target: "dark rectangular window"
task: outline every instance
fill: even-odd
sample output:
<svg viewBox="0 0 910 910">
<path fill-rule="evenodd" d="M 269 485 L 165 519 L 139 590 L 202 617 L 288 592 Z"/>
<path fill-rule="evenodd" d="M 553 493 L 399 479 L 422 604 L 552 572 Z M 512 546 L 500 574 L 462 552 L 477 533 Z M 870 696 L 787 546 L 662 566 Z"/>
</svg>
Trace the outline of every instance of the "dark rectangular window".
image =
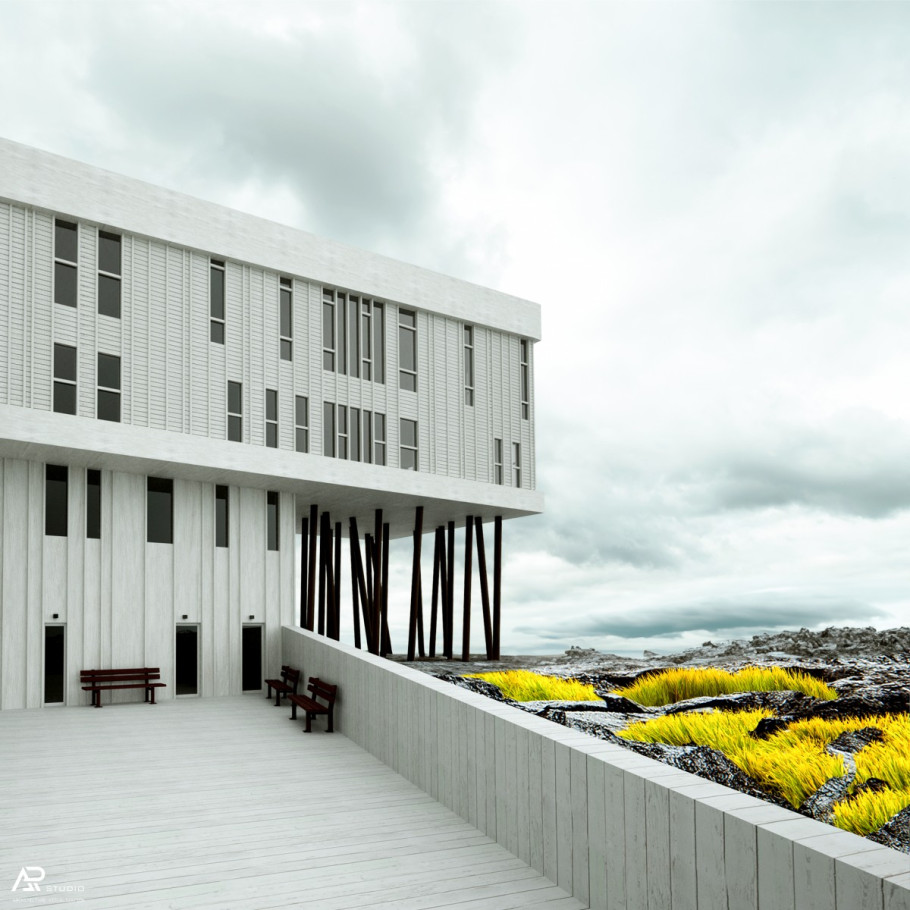
<svg viewBox="0 0 910 910">
<path fill-rule="evenodd" d="M 405 310 L 399 310 L 399 363 L 400 389 L 412 391 L 417 391 L 417 355 L 416 332 L 416 312 Z"/>
<path fill-rule="evenodd" d="M 103 231 L 99 231 L 98 264 L 98 312 L 103 315 L 119 319 L 121 315 L 121 236 Z"/>
<path fill-rule="evenodd" d="M 45 534 L 49 536 L 67 536 L 68 530 L 68 467 L 46 464 L 45 500 Z"/>
<path fill-rule="evenodd" d="M 337 422 L 338 435 L 337 446 L 337 457 L 343 459 L 347 459 L 348 455 L 348 410 L 346 406 L 338 405 Z"/>
<path fill-rule="evenodd" d="M 231 441 L 242 441 L 242 384 L 238 382 L 228 381 L 228 405 L 227 409 L 228 433 L 227 438 Z"/>
<path fill-rule="evenodd" d="M 100 539 L 101 535 L 101 471 L 94 469 L 88 469 L 86 473 L 87 492 L 86 497 L 86 537 L 90 539 Z"/>
<path fill-rule="evenodd" d="M 73 307 L 77 307 L 77 268 L 78 246 L 78 229 L 76 224 L 55 219 L 54 280 L 54 299 L 55 303 Z"/>
<path fill-rule="evenodd" d="M 77 411 L 76 383 L 77 373 L 77 352 L 75 347 L 54 343 L 54 371 L 53 410 L 56 412 L 76 415 Z"/>
<path fill-rule="evenodd" d="M 400 468 L 417 471 L 418 467 L 418 450 L 417 421 L 405 418 L 400 418 Z"/>
<path fill-rule="evenodd" d="M 216 547 L 228 547 L 229 533 L 229 496 L 228 487 L 223 485 L 215 485 L 215 539 Z"/>
<path fill-rule="evenodd" d="M 361 334 L 358 330 L 360 322 L 360 298 L 355 295 L 348 295 L 348 322 L 350 338 L 348 346 L 349 362 L 348 374 L 355 378 L 360 378 L 361 356 Z"/>
<path fill-rule="evenodd" d="M 266 407 L 266 447 L 278 448 L 278 394 L 276 390 L 266 390 L 266 397 L 265 401 Z"/>
<path fill-rule="evenodd" d="M 268 550 L 279 551 L 279 493 L 272 491 L 267 491 L 267 532 L 268 540 L 267 544 Z"/>
<path fill-rule="evenodd" d="M 464 360 L 465 404 L 469 406 L 473 406 L 475 393 L 474 382 L 474 331 L 472 326 L 464 326 Z"/>
<path fill-rule="evenodd" d="M 293 318 L 292 320 L 293 300 L 292 281 L 288 278 L 281 278 L 279 291 L 280 315 L 280 358 L 291 362 L 292 358 Z"/>
<path fill-rule="evenodd" d="M 46 625 L 45 629 L 44 652 L 44 704 L 62 704 L 65 700 L 65 625 Z"/>
<path fill-rule="evenodd" d="M 386 465 L 386 422 L 385 415 L 379 413 L 375 413 L 373 422 L 374 428 L 374 464 L 383 466 Z"/>
<path fill-rule="evenodd" d="M 519 443 L 513 443 L 513 479 L 515 487 L 521 487 L 521 452 Z"/>
<path fill-rule="evenodd" d="M 147 542 L 173 544 L 173 480 L 161 478 L 147 477 Z"/>
<path fill-rule="evenodd" d="M 384 305 L 374 302 L 372 316 L 373 342 L 372 357 L 373 379 L 376 383 L 384 384 L 385 347 L 384 322 Z"/>
<path fill-rule="evenodd" d="M 372 448 L 373 444 L 372 437 L 372 412 L 363 409 L 362 416 L 362 437 L 361 441 L 362 457 L 363 461 L 367 463 L 371 463 L 373 459 L 373 455 Z"/>
<path fill-rule="evenodd" d="M 337 305 L 335 306 L 336 326 L 336 332 L 335 336 L 337 355 L 337 371 L 342 374 L 346 374 L 347 370 L 347 304 L 346 295 L 342 293 L 337 293 Z"/>
<path fill-rule="evenodd" d="M 308 398 L 304 396 L 296 396 L 295 403 L 295 447 L 297 452 L 307 453 L 309 450 L 309 445 L 308 428 L 309 424 L 308 405 Z"/>
<path fill-rule="evenodd" d="M 224 344 L 225 340 L 225 263 L 211 258 L 210 263 L 210 342 Z"/>
<path fill-rule="evenodd" d="M 334 317 L 335 309 L 333 292 L 324 289 L 323 308 L 323 369 L 335 372 L 336 351 Z"/>
<path fill-rule="evenodd" d="M 323 369 L 380 383 L 384 383 L 384 304 L 359 295 L 323 288 Z"/>
<path fill-rule="evenodd" d="M 360 424 L 360 409 L 351 407 L 350 412 L 349 439 L 350 453 L 350 459 L 356 461 L 361 461 Z"/>
<path fill-rule="evenodd" d="M 520 374 L 521 413 L 522 419 L 528 419 L 530 410 L 529 393 L 529 342 L 523 338 L 520 342 L 521 363 Z"/>
<path fill-rule="evenodd" d="M 97 419 L 119 422 L 121 418 L 121 358 L 113 355 L 98 353 L 97 392 Z"/>
<path fill-rule="evenodd" d="M 335 405 L 330 402 L 324 402 L 323 425 L 323 455 L 334 458 L 336 450 L 335 425 Z"/>
<path fill-rule="evenodd" d="M 494 482 L 501 485 L 504 481 L 503 466 L 503 440 L 500 438 L 494 438 Z"/>
</svg>

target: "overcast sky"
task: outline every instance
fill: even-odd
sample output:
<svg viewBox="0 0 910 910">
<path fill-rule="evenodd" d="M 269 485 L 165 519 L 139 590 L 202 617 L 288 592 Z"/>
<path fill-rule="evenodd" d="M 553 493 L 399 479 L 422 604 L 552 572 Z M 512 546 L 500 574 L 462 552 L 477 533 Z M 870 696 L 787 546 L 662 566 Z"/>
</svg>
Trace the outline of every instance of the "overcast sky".
<svg viewBox="0 0 910 910">
<path fill-rule="evenodd" d="M 853 624 L 887 627 L 906 623 L 910 593 L 910 5 L 887 3 L 710 3 L 586 2 L 280 3 L 0 0 L 0 133 L 14 139 L 540 302 L 544 340 L 535 348 L 538 482 L 546 497 L 546 515 L 507 523 L 503 650 L 555 653 L 575 644 L 622 652 L 669 649 L 771 629 Z M 403 604 L 394 605 L 393 642 L 402 648 Z"/>
</svg>

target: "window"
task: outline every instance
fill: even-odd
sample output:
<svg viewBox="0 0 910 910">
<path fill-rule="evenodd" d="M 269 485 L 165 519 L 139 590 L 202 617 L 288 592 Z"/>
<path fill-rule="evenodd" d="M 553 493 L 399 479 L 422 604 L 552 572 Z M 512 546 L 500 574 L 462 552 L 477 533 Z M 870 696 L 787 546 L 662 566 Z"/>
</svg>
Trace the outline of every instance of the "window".
<svg viewBox="0 0 910 910">
<path fill-rule="evenodd" d="M 292 312 L 292 279 L 281 277 L 280 282 L 279 294 L 280 312 L 280 358 L 287 361 L 292 361 L 292 331 L 293 327 Z"/>
<path fill-rule="evenodd" d="M 323 288 L 323 369 L 384 384 L 384 307 L 382 303 L 354 294 Z"/>
<path fill-rule="evenodd" d="M 76 224 L 55 219 L 54 282 L 54 302 L 64 305 L 73 307 L 77 307 L 77 273 L 78 229 Z"/>
<path fill-rule="evenodd" d="M 521 458 L 520 443 L 513 443 L 513 479 L 515 487 L 521 487 Z"/>
<path fill-rule="evenodd" d="M 173 544 L 173 481 L 170 479 L 147 477 L 147 542 L 152 543 Z"/>
<path fill-rule="evenodd" d="M 279 550 L 279 493 L 272 491 L 267 491 L 267 549 L 275 551 Z"/>
<path fill-rule="evenodd" d="M 210 263 L 210 342 L 224 344 L 225 340 L 225 262 L 212 259 Z"/>
<path fill-rule="evenodd" d="M 54 343 L 54 367 L 53 410 L 56 412 L 76 415 L 77 410 L 76 389 L 77 367 L 77 353 L 75 347 Z"/>
<path fill-rule="evenodd" d="M 228 381 L 228 405 L 227 409 L 228 429 L 227 439 L 231 441 L 242 441 L 242 384 L 238 382 Z"/>
<path fill-rule="evenodd" d="M 103 231 L 99 231 L 98 262 L 98 312 L 103 315 L 119 319 L 121 315 L 121 236 Z"/>
<path fill-rule="evenodd" d="M 387 464 L 386 455 L 386 422 L 385 415 L 376 412 L 373 419 L 374 437 L 374 464 L 384 466 Z"/>
<path fill-rule="evenodd" d="M 520 342 L 521 362 L 520 378 L 521 398 L 521 415 L 523 419 L 529 419 L 529 342 L 523 338 Z"/>
<path fill-rule="evenodd" d="M 323 427 L 323 453 L 325 456 L 334 457 L 336 452 L 335 441 L 335 405 L 330 402 L 324 402 Z"/>
<path fill-rule="evenodd" d="M 121 418 L 121 358 L 113 355 L 98 353 L 97 392 L 97 419 L 119 422 Z"/>
<path fill-rule="evenodd" d="M 68 467 L 46 464 L 45 500 L 45 534 L 49 536 L 67 536 L 68 521 Z"/>
<path fill-rule="evenodd" d="M 228 547 L 229 533 L 229 500 L 228 487 L 223 485 L 215 485 L 215 546 L 224 548 Z"/>
<path fill-rule="evenodd" d="M 494 483 L 502 485 L 504 481 L 503 472 L 503 440 L 500 438 L 494 438 Z"/>
<path fill-rule="evenodd" d="M 348 434 L 347 407 L 339 404 L 337 418 L 338 433 L 337 450 L 337 457 L 345 460 L 348 456 Z"/>
<path fill-rule="evenodd" d="M 472 326 L 464 326 L 464 364 L 465 386 L 465 404 L 469 406 L 473 406 L 475 393 L 474 384 L 474 331 Z"/>
<path fill-rule="evenodd" d="M 276 390 L 266 390 L 266 396 L 265 400 L 266 410 L 266 447 L 278 448 L 278 394 Z"/>
<path fill-rule="evenodd" d="M 362 460 L 366 463 L 371 463 L 373 459 L 373 440 L 372 429 L 373 423 L 372 416 L 372 412 L 363 409 L 362 414 L 362 432 L 361 436 Z"/>
<path fill-rule="evenodd" d="M 100 539 L 101 535 L 101 470 L 88 469 L 86 473 L 87 492 L 86 497 L 86 537 L 90 539 Z"/>
<path fill-rule="evenodd" d="M 417 471 L 418 467 L 417 422 L 406 418 L 400 418 L 400 468 Z"/>
<path fill-rule="evenodd" d="M 361 457 L 360 420 L 361 420 L 360 409 L 351 407 L 350 410 L 349 441 L 350 459 L 356 461 L 360 461 Z"/>
<path fill-rule="evenodd" d="M 295 403 L 295 447 L 297 452 L 307 453 L 309 450 L 308 421 L 308 398 L 304 396 L 296 396 Z"/>
<path fill-rule="evenodd" d="M 416 316 L 415 311 L 399 310 L 399 383 L 400 389 L 417 392 Z"/>
</svg>

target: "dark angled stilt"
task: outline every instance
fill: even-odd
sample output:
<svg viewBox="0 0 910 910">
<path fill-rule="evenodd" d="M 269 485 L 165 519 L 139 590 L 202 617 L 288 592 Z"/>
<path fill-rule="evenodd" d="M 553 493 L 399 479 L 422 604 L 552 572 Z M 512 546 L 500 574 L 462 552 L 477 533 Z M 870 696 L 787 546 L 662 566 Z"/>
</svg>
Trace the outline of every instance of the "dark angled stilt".
<svg viewBox="0 0 910 910">
<path fill-rule="evenodd" d="M 325 626 L 326 600 L 330 593 L 328 589 L 329 585 L 330 559 L 330 537 L 329 512 L 324 512 L 321 517 L 320 532 L 319 584 L 319 595 L 317 627 L 316 631 L 321 635 L 325 635 Z"/>
<path fill-rule="evenodd" d="M 470 661 L 470 621 L 472 578 L 473 526 L 473 517 L 469 515 L 466 519 L 465 534 L 465 558 L 464 593 L 462 661 Z"/>
<path fill-rule="evenodd" d="M 312 632 L 314 628 L 315 598 L 317 575 L 317 549 L 318 527 L 318 505 L 311 505 L 309 521 L 309 554 L 307 580 L 307 614 L 305 627 Z"/>
<path fill-rule="evenodd" d="M 333 580 L 334 584 L 334 596 L 332 630 L 331 637 L 336 641 L 340 640 L 341 598 L 342 560 L 342 527 L 341 522 L 336 522 L 334 539 L 335 555 Z"/>
<path fill-rule="evenodd" d="M 301 575 L 300 594 L 299 625 L 306 628 L 307 606 L 307 595 L 308 583 L 307 579 L 308 557 L 308 543 L 309 523 L 307 517 L 303 517 L 301 525 Z"/>
<path fill-rule="evenodd" d="M 446 567 L 446 595 L 444 609 L 445 622 L 444 620 L 445 655 L 449 660 L 453 659 L 454 617 L 455 531 L 455 523 L 451 520 L 448 524 L 447 558 Z"/>
<path fill-rule="evenodd" d="M 493 659 L 500 660 L 501 583 L 502 561 L 502 516 L 495 517 L 494 532 L 494 582 L 493 605 Z"/>
<path fill-rule="evenodd" d="M 417 621 L 417 630 L 418 654 L 420 658 L 426 657 L 426 651 L 424 627 L 423 604 L 422 573 L 418 573 L 418 598 Z"/>
<path fill-rule="evenodd" d="M 373 627 L 376 638 L 374 654 L 382 654 L 382 633 L 383 629 L 382 612 L 382 607 L 384 580 L 381 566 L 383 533 L 382 510 L 377 508 L 374 517 L 373 553 Z"/>
<path fill-rule="evenodd" d="M 429 654 L 431 658 L 436 656 L 436 639 L 438 610 L 437 606 L 440 589 L 440 574 L 441 562 L 444 556 L 444 529 L 440 526 L 435 530 L 433 565 L 433 571 L 431 601 L 431 611 L 429 635 Z M 443 578 L 443 585 L 446 583 Z"/>
<path fill-rule="evenodd" d="M 411 586 L 411 604 L 408 641 L 407 660 L 413 661 L 415 656 L 418 620 L 418 610 L 420 575 L 420 564 L 423 521 L 423 506 L 416 506 L 415 525 L 413 536 L 413 556 Z"/>
<path fill-rule="evenodd" d="M 365 624 L 371 629 L 368 639 L 368 649 L 371 653 L 378 654 L 378 648 L 377 644 L 374 609 L 375 603 L 373 577 L 374 561 L 372 537 L 368 532 L 364 537 L 364 541 L 366 573 L 367 601 L 364 609 L 367 616 Z"/>
<path fill-rule="evenodd" d="M 480 582 L 486 652 L 487 659 L 493 659 L 493 642 L 488 581 L 482 521 L 481 517 L 475 516 L 476 543 L 478 558 L 478 571 Z"/>
<path fill-rule="evenodd" d="M 390 524 L 384 523 L 382 529 L 382 567 L 381 571 L 382 583 L 381 587 L 382 593 L 381 603 L 382 625 L 382 655 L 394 653 L 390 639 L 388 624 L 388 573 L 390 538 Z"/>
<path fill-rule="evenodd" d="M 349 520 L 349 543 L 352 601 L 352 612 L 354 639 L 354 645 L 357 649 L 361 649 L 361 638 L 359 608 L 359 592 L 357 566 L 357 561 L 355 555 L 355 548 L 359 548 L 359 542 L 355 540 L 356 521 L 352 516 Z"/>
</svg>

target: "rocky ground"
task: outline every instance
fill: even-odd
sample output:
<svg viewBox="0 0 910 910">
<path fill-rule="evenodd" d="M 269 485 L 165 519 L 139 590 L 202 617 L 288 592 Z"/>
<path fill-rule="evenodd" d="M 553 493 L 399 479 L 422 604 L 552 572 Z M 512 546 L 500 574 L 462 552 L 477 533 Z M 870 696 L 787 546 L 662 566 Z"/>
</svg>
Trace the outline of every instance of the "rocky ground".
<svg viewBox="0 0 910 910">
<path fill-rule="evenodd" d="M 910 627 L 877 632 L 874 628 L 829 628 L 819 632 L 801 631 L 759 634 L 748 640 L 713 642 L 671 656 L 645 651 L 642 658 L 631 658 L 573 646 L 561 656 L 504 656 L 500 662 L 419 660 L 410 665 L 502 701 L 500 690 L 484 681 L 463 679 L 461 674 L 516 668 L 576 678 L 593 685 L 602 701 L 582 703 L 511 703 L 517 708 L 537 714 L 736 789 L 773 802 L 780 802 L 720 753 L 705 747 L 634 743 L 615 736 L 615 732 L 636 719 L 698 708 L 732 709 L 771 708 L 776 716 L 761 722 L 753 735 L 766 736 L 795 719 L 814 716 L 869 716 L 869 726 L 855 734 L 842 736 L 828 747 L 844 757 L 846 777 L 832 779 L 799 808 L 805 815 L 829 821 L 833 804 L 844 795 L 852 780 L 853 754 L 881 735 L 873 723 L 876 715 L 910 711 Z M 652 671 L 677 666 L 711 666 L 733 671 L 749 665 L 775 665 L 810 674 L 824 680 L 839 693 L 836 701 L 821 701 L 796 692 L 751 693 L 694 699 L 661 708 L 646 708 L 609 693 Z M 869 838 L 910 854 L 910 809 L 905 810 Z"/>
</svg>

